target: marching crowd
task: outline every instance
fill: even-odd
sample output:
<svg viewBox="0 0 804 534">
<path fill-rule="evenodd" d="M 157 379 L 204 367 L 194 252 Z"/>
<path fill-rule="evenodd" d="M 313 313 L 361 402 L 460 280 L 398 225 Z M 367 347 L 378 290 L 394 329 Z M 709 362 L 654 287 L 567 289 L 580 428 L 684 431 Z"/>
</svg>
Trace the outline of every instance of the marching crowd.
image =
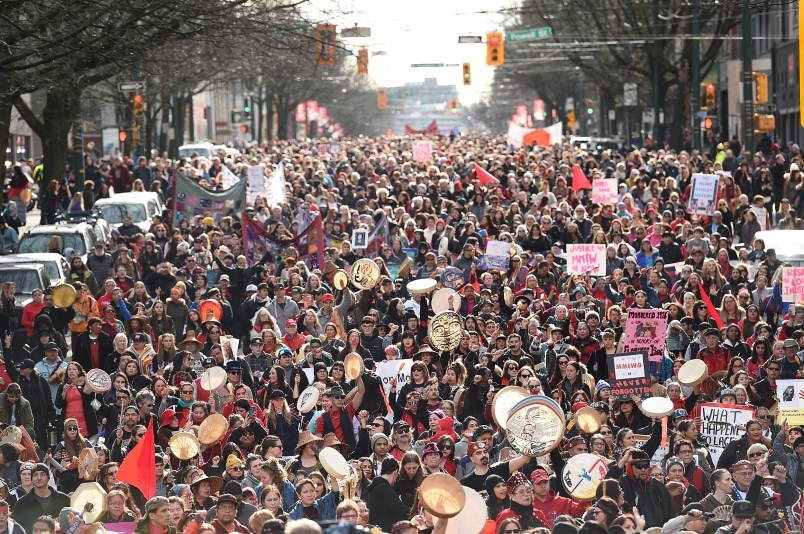
<svg viewBox="0 0 804 534">
<path fill-rule="evenodd" d="M 9 334 L 26 328 L 28 354 L 15 360 L 7 334 L 0 379 L 0 534 L 93 531 L 193 534 L 319 532 L 334 520 L 394 534 L 460 529 L 485 534 L 551 533 L 780 534 L 801 529 L 804 480 L 804 428 L 779 417 L 776 380 L 803 379 L 804 305 L 782 301 L 781 260 L 754 235 L 763 229 L 798 229 L 804 210 L 803 154 L 793 143 L 753 154 L 722 145 L 715 154 L 638 150 L 600 153 L 571 146 L 511 148 L 499 136 L 436 137 L 431 161 L 415 161 L 409 138 L 355 138 L 318 144 L 290 141 L 244 150 L 240 157 L 90 161 L 95 190 L 83 202 L 114 191 L 154 190 L 172 207 L 175 180 L 191 180 L 219 190 L 225 168 L 244 181 L 249 165 L 264 164 L 267 177 L 282 163 L 286 185 L 284 203 L 262 194 L 245 210 L 282 248 L 253 265 L 248 261 L 238 214 L 208 211 L 174 225 L 169 210 L 144 234 L 127 220 L 108 243 L 98 242 L 85 258 L 69 254 L 74 303 L 61 306 L 54 289 L 38 290 L 18 318 L 13 285 L 0 289 L 0 308 Z M 668 309 L 667 337 L 662 361 L 651 364 L 652 395 L 670 398 L 674 411 L 664 422 L 643 412 L 641 397 L 614 399 L 607 356 L 620 352 L 629 309 Z M 492 400 L 508 385 L 551 398 L 566 416 L 566 434 L 537 457 L 508 435 Z M 702 401 L 753 408 L 754 414 L 715 461 L 700 434 Z M 460 306 L 451 350 L 439 350 L 429 328 L 434 317 L 432 292 L 409 291 L 411 282 L 428 279 L 459 290 Z M 485 506 L 445 520 L 421 486 L 433 474 L 446 474 L 485 499 Z M 563 475 L 573 456 L 597 454 L 607 467 L 592 499 L 575 498 Z M 566 273 L 567 244 L 606 244 L 606 275 Z M 700 216 L 687 209 L 693 173 L 718 174 L 716 212 Z M 313 265 L 293 239 L 316 216 L 326 236 L 325 264 Z M 153 439 L 156 480 L 134 481 L 125 460 Z M 578 171 L 588 180 L 617 178 L 618 202 L 597 205 L 578 179 Z M 376 283 L 365 289 L 337 280 L 365 255 L 376 263 Z M 693 383 L 679 380 L 679 369 L 695 358 L 705 361 L 709 377 Z M 86 482 L 97 482 L 100 512 L 76 507 L 77 497 Z M 387 223 L 387 231 L 365 248 L 352 247 L 352 232 Z M 489 241 L 511 243 L 504 268 L 483 256 Z M 391 360 L 412 360 L 409 375 L 381 376 L 376 368 Z M 336 475 L 320 450 L 336 449 L 351 466 L 346 476 Z M 576 412 L 594 410 L 592 425 L 574 424 Z"/>
</svg>

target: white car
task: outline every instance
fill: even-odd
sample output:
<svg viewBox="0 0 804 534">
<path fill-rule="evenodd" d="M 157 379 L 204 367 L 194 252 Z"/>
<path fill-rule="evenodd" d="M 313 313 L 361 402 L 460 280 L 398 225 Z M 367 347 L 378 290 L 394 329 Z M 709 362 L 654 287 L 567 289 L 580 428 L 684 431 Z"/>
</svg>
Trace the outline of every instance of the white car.
<svg viewBox="0 0 804 534">
<path fill-rule="evenodd" d="M 133 223 L 141 229 L 143 234 L 148 232 L 151 226 L 153 216 L 162 215 L 164 207 L 158 195 L 152 192 L 133 192 L 129 193 L 120 193 L 108 198 L 100 199 L 95 202 L 93 209 L 100 212 L 100 217 L 110 224 L 112 229 L 116 229 L 121 226 L 126 215 L 131 216 Z"/>
<path fill-rule="evenodd" d="M 9 264 L 42 264 L 44 267 L 50 280 L 51 287 L 64 283 L 68 280 L 70 266 L 61 254 L 51 253 L 24 253 L 22 254 L 16 254 L 0 256 L 0 265 Z"/>
<path fill-rule="evenodd" d="M 179 147 L 178 156 L 180 158 L 184 158 L 191 159 L 195 156 L 203 157 L 211 160 L 213 156 L 217 155 L 217 150 L 215 145 L 211 143 L 198 143 L 196 144 L 183 145 Z"/>
</svg>

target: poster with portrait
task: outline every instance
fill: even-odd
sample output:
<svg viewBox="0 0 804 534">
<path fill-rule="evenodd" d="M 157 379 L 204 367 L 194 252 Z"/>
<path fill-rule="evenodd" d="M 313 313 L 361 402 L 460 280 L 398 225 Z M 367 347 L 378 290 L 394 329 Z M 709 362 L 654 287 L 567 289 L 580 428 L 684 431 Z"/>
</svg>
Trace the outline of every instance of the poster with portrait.
<svg viewBox="0 0 804 534">
<path fill-rule="evenodd" d="M 779 408 L 779 414 L 776 421 L 782 421 L 786 420 L 791 426 L 804 424 L 804 379 L 785 379 L 776 381 L 777 388 L 776 392 Z"/>
<path fill-rule="evenodd" d="M 354 229 L 352 236 L 352 248 L 356 250 L 365 249 L 368 247 L 368 229 Z"/>
<path fill-rule="evenodd" d="M 710 174 L 696 173 L 692 175 L 692 185 L 691 194 L 688 203 L 688 209 L 691 214 L 704 215 L 713 215 L 716 209 L 717 196 L 719 180 L 719 176 L 715 174 Z"/>
</svg>

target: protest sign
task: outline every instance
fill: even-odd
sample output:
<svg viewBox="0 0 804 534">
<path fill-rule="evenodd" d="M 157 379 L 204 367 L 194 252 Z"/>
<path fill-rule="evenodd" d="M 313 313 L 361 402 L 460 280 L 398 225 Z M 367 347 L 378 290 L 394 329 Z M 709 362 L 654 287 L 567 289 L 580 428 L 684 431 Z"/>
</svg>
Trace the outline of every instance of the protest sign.
<svg viewBox="0 0 804 534">
<path fill-rule="evenodd" d="M 692 189 L 688 204 L 688 207 L 691 214 L 706 215 L 713 215 L 716 207 L 716 200 L 718 188 L 719 176 L 714 174 L 709 174 L 695 173 L 692 177 Z"/>
<path fill-rule="evenodd" d="M 412 149 L 415 161 L 420 162 L 424 162 L 428 161 L 432 159 L 433 146 L 433 142 L 430 140 L 418 140 L 412 142 Z"/>
<path fill-rule="evenodd" d="M 215 191 L 204 188 L 186 176 L 180 176 L 176 178 L 174 193 L 174 206 L 172 224 L 177 227 L 181 221 L 186 220 L 193 226 L 193 217 L 204 217 L 211 214 L 216 223 L 225 216 L 231 216 L 239 214 L 245 206 L 247 180 L 239 180 L 235 186 L 227 190 Z"/>
<path fill-rule="evenodd" d="M 587 272 L 594 276 L 605 276 L 606 272 L 606 244 L 567 244 L 567 272 L 571 274 L 586 274 Z"/>
<path fill-rule="evenodd" d="M 791 426 L 804 424 L 804 379 L 786 379 L 776 381 L 777 390 L 776 392 L 779 408 L 779 414 L 776 421 L 787 421 Z"/>
<path fill-rule="evenodd" d="M 745 432 L 744 425 L 754 417 L 754 409 L 742 406 L 716 403 L 698 403 L 702 424 L 700 429 L 700 440 L 707 445 L 714 464 L 716 465 L 720 456 L 727 445 L 731 442 L 740 438 Z"/>
<path fill-rule="evenodd" d="M 643 351 L 608 355 L 609 383 L 611 387 L 611 395 L 618 400 L 626 400 L 635 395 L 645 398 L 651 396 L 651 385 L 648 355 Z"/>
<path fill-rule="evenodd" d="M 368 245 L 368 229 L 354 229 L 352 237 L 352 248 L 358 250 L 362 249 L 366 249 Z"/>
<path fill-rule="evenodd" d="M 666 334 L 668 311 L 659 309 L 629 309 L 625 329 L 623 350 L 627 352 L 642 351 L 647 352 L 650 362 L 658 362 L 662 360 L 666 341 Z"/>
<path fill-rule="evenodd" d="M 617 204 L 618 200 L 618 180 L 615 178 L 609 178 L 607 179 L 595 179 L 592 183 L 592 202 L 600 204 Z"/>
<path fill-rule="evenodd" d="M 782 274 L 782 301 L 792 303 L 804 300 L 804 267 L 783 267 Z"/>
<path fill-rule="evenodd" d="M 376 367 L 376 374 L 380 379 L 386 394 L 390 399 L 391 379 L 397 377 L 397 384 L 403 384 L 408 381 L 411 373 L 411 368 L 413 363 L 413 359 L 403 359 L 401 360 L 394 360 L 377 362 Z M 302 370 L 305 374 L 310 384 L 313 380 L 313 368 L 303 368 Z M 330 368 L 328 367 L 328 373 Z"/>
<path fill-rule="evenodd" d="M 510 257 L 509 252 L 511 244 L 503 241 L 489 240 L 487 243 L 485 257 L 485 263 L 488 268 L 503 270 L 507 270 Z"/>
<path fill-rule="evenodd" d="M 248 167 L 247 172 L 247 187 L 246 200 L 248 205 L 253 205 L 258 195 L 266 192 L 266 186 L 265 167 L 262 165 L 253 165 Z"/>
<path fill-rule="evenodd" d="M 659 446 L 651 459 L 651 464 L 657 464 L 661 465 L 669 452 L 669 446 Z M 650 436 L 642 434 L 634 434 L 635 444 L 636 448 L 640 448 L 649 440 Z"/>
</svg>

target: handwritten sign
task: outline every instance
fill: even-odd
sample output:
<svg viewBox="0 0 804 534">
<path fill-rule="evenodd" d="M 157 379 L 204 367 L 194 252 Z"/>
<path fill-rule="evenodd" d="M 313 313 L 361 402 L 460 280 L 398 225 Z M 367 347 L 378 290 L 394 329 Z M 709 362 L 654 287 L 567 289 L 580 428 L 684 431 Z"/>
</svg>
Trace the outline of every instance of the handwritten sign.
<svg viewBox="0 0 804 534">
<path fill-rule="evenodd" d="M 690 213 L 701 215 L 713 215 L 716 208 L 716 201 L 718 188 L 719 176 L 714 174 L 709 174 L 695 173 L 692 177 L 692 188 L 688 206 Z"/>
<path fill-rule="evenodd" d="M 592 184 L 592 202 L 599 204 L 616 204 L 618 201 L 618 180 L 615 178 L 608 178 L 606 179 L 595 179 Z"/>
<path fill-rule="evenodd" d="M 796 302 L 804 299 L 804 267 L 783 267 L 782 274 L 782 300 L 785 302 Z"/>
<path fill-rule="evenodd" d="M 804 424 L 804 379 L 776 380 L 777 389 L 776 394 L 779 406 L 779 414 L 776 421 L 782 421 L 786 420 L 791 425 L 799 425 Z"/>
<path fill-rule="evenodd" d="M 738 439 L 744 434 L 745 430 L 737 427 L 743 427 L 748 421 L 754 417 L 754 409 L 741 406 L 715 403 L 699 403 L 702 424 L 699 430 L 701 441 L 707 445 L 713 461 L 716 465 L 725 447 L 731 442 Z"/>
<path fill-rule="evenodd" d="M 668 311 L 659 309 L 630 309 L 626 322 L 623 348 L 626 352 L 641 351 L 647 352 L 650 362 L 658 362 L 662 361 L 666 340 L 666 334 Z"/>
<path fill-rule="evenodd" d="M 428 161 L 432 159 L 433 146 L 433 142 L 430 140 L 418 140 L 412 142 L 412 148 L 415 161 L 420 162 L 424 162 Z"/>
<path fill-rule="evenodd" d="M 651 396 L 651 385 L 648 356 L 646 352 L 628 352 L 630 353 L 612 354 L 608 355 L 609 382 L 612 396 L 618 400 L 627 400 L 636 395 L 645 398 Z"/>
<path fill-rule="evenodd" d="M 376 365 L 376 373 L 382 383 L 386 396 L 390 396 L 391 382 L 392 378 L 396 377 L 398 384 L 402 384 L 407 383 L 411 374 L 411 368 L 413 363 L 413 359 L 404 359 L 400 360 L 394 360 L 379 362 Z M 305 373 L 309 383 L 313 382 L 313 368 L 305 368 L 301 370 Z M 328 373 L 330 368 L 328 366 Z"/>
<path fill-rule="evenodd" d="M 597 276 L 605 276 L 606 272 L 606 244 L 567 244 L 567 272 L 571 274 L 584 274 L 588 272 L 592 275 Z"/>
</svg>

